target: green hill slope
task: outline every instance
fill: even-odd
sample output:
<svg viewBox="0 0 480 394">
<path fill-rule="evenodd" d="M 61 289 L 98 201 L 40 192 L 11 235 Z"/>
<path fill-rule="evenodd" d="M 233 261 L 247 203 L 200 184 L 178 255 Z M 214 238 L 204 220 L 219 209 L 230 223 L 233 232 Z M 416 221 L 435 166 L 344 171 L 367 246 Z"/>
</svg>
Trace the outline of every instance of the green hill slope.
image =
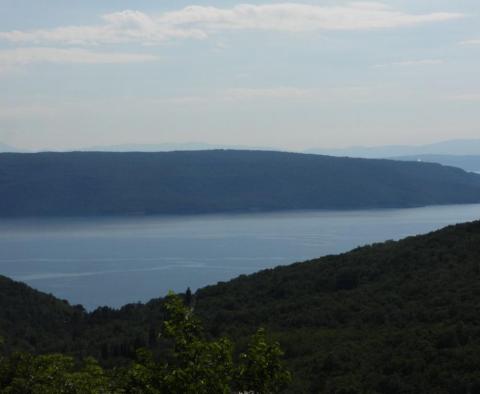
<svg viewBox="0 0 480 394">
<path fill-rule="evenodd" d="M 297 392 L 458 393 L 472 393 L 480 390 L 480 222 L 450 227 L 431 234 L 360 248 L 348 253 L 266 271 L 200 290 L 197 295 L 197 308 L 215 333 L 229 332 L 240 338 L 253 327 L 261 324 L 277 334 L 287 353 L 288 360 L 296 374 Z"/>
<path fill-rule="evenodd" d="M 425 235 L 358 248 L 348 253 L 271 269 L 199 290 L 194 296 L 196 313 L 201 316 L 212 336 L 229 334 L 243 349 L 247 336 L 263 325 L 286 351 L 286 360 L 294 375 L 294 380 L 289 392 L 304 393 L 478 393 L 480 389 L 480 221 L 450 227 Z M 162 344 L 157 335 L 164 313 L 162 300 L 153 300 L 149 303 L 128 305 L 119 310 L 101 308 L 89 314 L 36 292 L 26 296 L 24 286 L 4 280 L 0 284 L 1 294 L 9 294 L 10 298 L 0 297 L 0 311 L 12 303 L 9 314 L 3 313 L 0 323 L 0 332 L 5 333 L 5 327 L 13 327 L 4 334 L 10 347 L 20 342 L 40 351 L 55 349 L 79 355 L 93 354 L 106 365 L 119 365 L 132 356 L 135 347 L 148 346 L 162 354 Z M 37 346 L 29 342 L 20 329 L 29 316 L 36 316 L 34 329 L 37 336 L 48 338 Z M 42 316 L 52 319 L 49 323 L 42 321 Z M 62 329 L 59 325 L 62 319 L 67 319 Z"/>
<path fill-rule="evenodd" d="M 70 306 L 67 302 L 33 289 L 22 283 L 13 281 L 10 279 L 0 275 L 0 336 L 6 340 L 7 350 L 14 349 L 33 351 L 40 349 L 45 352 L 60 350 L 72 340 L 71 331 L 72 323 L 78 314 L 83 314 L 83 308 Z"/>
<path fill-rule="evenodd" d="M 364 159 L 339 158 L 324 156 L 276 152 L 246 151 L 200 151 L 195 152 L 130 153 L 81 152 L 22 154 L 0 154 L 0 216 L 8 216 L 140 214 L 157 214 L 259 211 L 297 209 L 346 209 L 406 207 L 440 204 L 471 203 L 480 202 L 480 176 L 437 164 Z"/>
</svg>

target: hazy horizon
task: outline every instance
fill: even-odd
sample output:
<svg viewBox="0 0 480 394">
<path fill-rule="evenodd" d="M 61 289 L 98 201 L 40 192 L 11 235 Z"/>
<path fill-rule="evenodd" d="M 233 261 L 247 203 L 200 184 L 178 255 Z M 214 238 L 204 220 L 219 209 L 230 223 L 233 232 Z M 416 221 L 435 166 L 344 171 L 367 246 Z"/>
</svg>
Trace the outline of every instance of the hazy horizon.
<svg viewBox="0 0 480 394">
<path fill-rule="evenodd" d="M 192 141 L 181 143 L 147 143 L 141 144 L 131 143 L 108 145 L 95 145 L 76 147 L 69 149 L 58 148 L 54 149 L 26 149 L 22 147 L 5 144 L 0 141 L 0 152 L 25 153 L 54 152 L 88 151 L 111 152 L 165 152 L 181 150 L 187 151 L 224 149 L 239 150 L 281 151 L 299 153 L 313 153 L 337 156 L 341 155 L 361 157 L 372 158 L 394 158 L 399 156 L 420 155 L 471 156 L 480 156 L 480 138 L 475 139 L 457 139 L 437 141 L 430 144 L 370 145 L 348 145 L 339 147 L 319 146 L 303 149 L 284 149 L 273 146 L 259 146 L 237 145 L 217 144 L 198 141 Z"/>
<path fill-rule="evenodd" d="M 354 146 L 419 145 L 454 139 L 471 139 L 480 136 L 477 111 L 480 100 L 480 19 L 480 3 L 470 0 L 424 2 L 391 0 L 373 2 L 357 1 L 252 1 L 245 3 L 230 0 L 168 1 L 158 3 L 145 0 L 45 2 L 22 0 L 0 0 L 3 11 L 0 16 L 0 142 L 27 150 L 74 150 L 95 146 L 133 144 L 183 144 L 195 141 L 215 145 L 261 147 L 297 151 L 315 148 L 342 148 Z"/>
</svg>

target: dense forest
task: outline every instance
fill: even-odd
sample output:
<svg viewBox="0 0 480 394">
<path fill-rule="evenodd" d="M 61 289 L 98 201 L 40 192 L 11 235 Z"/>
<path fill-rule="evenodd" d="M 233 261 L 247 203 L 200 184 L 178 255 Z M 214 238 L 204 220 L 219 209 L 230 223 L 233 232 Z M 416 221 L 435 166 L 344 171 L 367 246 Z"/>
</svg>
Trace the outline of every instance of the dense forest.
<svg viewBox="0 0 480 394">
<path fill-rule="evenodd" d="M 422 206 L 426 205 L 480 202 L 480 176 L 457 169 L 436 164 L 383 160 L 343 158 L 292 153 L 257 151 L 217 151 L 137 153 L 79 152 L 59 153 L 0 153 L 0 216 L 86 215 L 161 214 L 262 211 L 302 209 L 350 209 Z"/>
<path fill-rule="evenodd" d="M 106 370 L 91 356 L 80 360 L 68 355 L 58 353 L 43 355 L 37 355 L 19 351 L 9 354 L 0 354 L 0 392 L 6 394 L 108 394 L 228 394 L 242 392 L 260 394 L 271 394 L 283 391 L 291 381 L 291 375 L 281 358 L 283 353 L 278 344 L 269 340 L 264 329 L 260 329 L 251 337 L 244 353 L 234 354 L 234 346 L 230 339 L 224 337 L 214 340 L 206 339 L 201 322 L 195 315 L 192 306 L 176 295 L 171 293 L 165 298 L 164 307 L 166 313 L 158 339 L 163 343 L 161 357 L 156 357 L 152 351 L 145 348 L 136 350 L 134 360 L 125 366 L 120 365 Z M 0 337 L 0 347 L 4 343 Z"/>
<path fill-rule="evenodd" d="M 480 393 L 480 221 L 449 227 L 429 234 L 362 247 L 346 253 L 268 270 L 201 289 L 193 295 L 188 291 L 182 296 L 204 322 L 208 338 L 215 341 L 225 335 L 233 340 L 237 354 L 247 351 L 250 338 L 262 326 L 285 352 L 285 361 L 292 374 L 292 381 L 285 393 Z M 147 347 L 159 358 L 165 351 L 165 344 L 158 335 L 167 315 L 163 298 L 144 304 L 129 304 L 118 310 L 105 307 L 88 313 L 79 306 L 73 306 L 3 277 L 0 284 L 0 334 L 5 340 L 3 352 L 10 355 L 15 349 L 36 353 L 62 352 L 80 359 L 93 355 L 104 368 L 127 366 L 136 358 L 136 349 Z"/>
</svg>

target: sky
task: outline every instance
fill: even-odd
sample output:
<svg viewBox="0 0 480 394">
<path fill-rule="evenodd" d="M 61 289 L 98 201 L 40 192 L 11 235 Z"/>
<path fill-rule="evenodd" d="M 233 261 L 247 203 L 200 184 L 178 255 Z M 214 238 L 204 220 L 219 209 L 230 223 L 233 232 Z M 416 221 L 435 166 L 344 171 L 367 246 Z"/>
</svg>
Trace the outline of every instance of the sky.
<svg viewBox="0 0 480 394">
<path fill-rule="evenodd" d="M 187 143 L 196 142 L 225 145 L 262 146 L 287 150 L 345 147 L 355 145 L 423 144 L 452 139 L 480 137 L 480 2 L 476 0 L 303 1 L 299 2 L 260 1 L 112 0 L 0 0 L 0 143 L 32 150 L 69 150 L 101 145 Z"/>
</svg>

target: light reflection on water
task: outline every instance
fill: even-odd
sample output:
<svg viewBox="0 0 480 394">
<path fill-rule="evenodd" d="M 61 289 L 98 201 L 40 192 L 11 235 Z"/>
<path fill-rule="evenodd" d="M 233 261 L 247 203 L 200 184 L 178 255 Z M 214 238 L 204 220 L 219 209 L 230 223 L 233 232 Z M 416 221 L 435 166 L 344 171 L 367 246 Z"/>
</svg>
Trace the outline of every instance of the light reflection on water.
<svg viewBox="0 0 480 394">
<path fill-rule="evenodd" d="M 0 220 L 0 273 L 25 282 L 36 288 L 91 308 L 101 305 L 119 306 L 129 302 L 143 301 L 166 294 L 167 290 L 183 291 L 189 286 L 193 289 L 263 269 L 345 251 L 364 244 L 391 239 L 396 239 L 437 229 L 449 224 L 480 219 L 480 204 L 404 209 L 352 211 L 305 211 L 278 213 L 231 215 L 208 215 L 173 217 L 80 218 Z"/>
</svg>

